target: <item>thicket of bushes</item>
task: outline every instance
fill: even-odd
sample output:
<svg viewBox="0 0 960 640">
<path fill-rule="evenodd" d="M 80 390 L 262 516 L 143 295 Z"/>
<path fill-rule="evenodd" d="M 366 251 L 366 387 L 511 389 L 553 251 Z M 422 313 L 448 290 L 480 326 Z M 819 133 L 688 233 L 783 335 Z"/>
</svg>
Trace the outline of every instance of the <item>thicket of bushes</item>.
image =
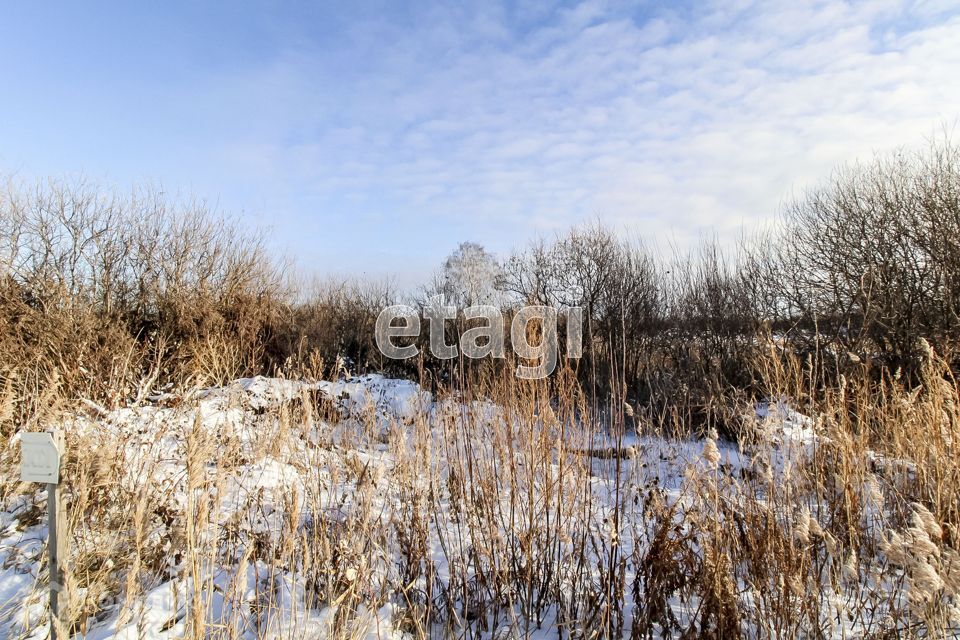
<svg viewBox="0 0 960 640">
<path fill-rule="evenodd" d="M 686 254 L 664 259 L 600 223 L 576 228 L 549 241 L 537 240 L 500 263 L 476 245 L 463 244 L 423 294 L 442 293 L 455 302 L 492 302 L 508 307 L 526 303 L 584 308 L 584 355 L 570 364 L 598 407 L 629 404 L 654 421 L 736 430 L 736 416 L 723 415 L 725 395 L 756 396 L 764 389 L 756 355 L 772 340 L 785 352 L 807 358 L 825 385 L 841 374 L 866 375 L 885 369 L 909 377 L 916 368 L 920 337 L 951 360 L 960 330 L 960 147 L 945 139 L 921 151 L 899 153 L 836 171 L 829 181 L 790 203 L 774 226 L 726 251 L 710 240 Z M 388 283 L 353 280 L 294 287 L 257 235 L 197 202 L 177 202 L 150 190 L 120 197 L 83 182 L 48 182 L 31 189 L 12 182 L 0 195 L 0 383 L 37 403 L 48 388 L 107 404 L 139 399 L 164 385 L 210 384 L 283 367 L 327 375 L 343 370 L 381 370 L 414 376 L 429 373 L 442 382 L 496 365 L 488 363 L 384 361 L 372 336 L 377 313 L 401 297 Z M 14 410 L 21 418 L 31 414 L 25 400 Z"/>
</svg>

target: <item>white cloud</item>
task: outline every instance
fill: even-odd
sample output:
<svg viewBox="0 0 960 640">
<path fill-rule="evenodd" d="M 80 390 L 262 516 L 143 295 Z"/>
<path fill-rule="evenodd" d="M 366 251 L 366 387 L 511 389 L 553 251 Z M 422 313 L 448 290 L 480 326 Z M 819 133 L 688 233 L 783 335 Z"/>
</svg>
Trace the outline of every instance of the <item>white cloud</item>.
<svg viewBox="0 0 960 640">
<path fill-rule="evenodd" d="M 900 144 L 919 144 L 939 126 L 960 116 L 960 16 L 946 8 L 905 6 L 898 3 L 852 4 L 832 1 L 720 4 L 694 15 L 664 10 L 639 20 L 605 2 L 586 2 L 548 18 L 548 9 L 513 12 L 484 3 L 473 10 L 435 10 L 406 23 L 421 25 L 412 29 L 384 20 L 356 27 L 351 54 L 335 56 L 339 68 L 331 68 L 327 50 L 297 50 L 268 71 L 267 85 L 283 106 L 273 107 L 279 126 L 227 155 L 252 181 L 281 178 L 292 209 L 315 200 L 329 216 L 338 205 L 359 220 L 400 218 L 413 252 L 443 254 L 461 240 L 476 239 L 501 252 L 538 231 L 548 231 L 597 214 L 649 237 L 689 238 L 704 230 L 733 238 L 741 227 L 772 216 L 787 193 L 826 176 L 834 165 Z M 450 228 L 467 235 L 448 238 Z"/>
</svg>

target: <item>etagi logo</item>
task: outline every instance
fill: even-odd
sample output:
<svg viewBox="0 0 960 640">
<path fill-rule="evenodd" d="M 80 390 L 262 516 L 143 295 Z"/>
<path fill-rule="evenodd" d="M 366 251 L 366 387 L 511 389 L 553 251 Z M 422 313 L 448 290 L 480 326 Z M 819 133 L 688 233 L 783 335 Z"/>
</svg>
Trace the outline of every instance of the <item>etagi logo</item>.
<svg viewBox="0 0 960 640">
<path fill-rule="evenodd" d="M 516 310 L 510 324 L 510 344 L 514 353 L 521 359 L 536 363 L 532 366 L 519 364 L 516 371 L 517 377 L 525 379 L 539 379 L 549 376 L 556 368 L 558 357 L 558 320 L 564 317 L 566 334 L 566 358 L 578 358 L 582 357 L 582 310 L 578 307 L 565 308 L 561 311 L 552 306 L 525 306 Z M 462 310 L 462 318 L 473 326 L 475 321 L 482 322 L 465 330 L 460 337 L 459 344 L 446 344 L 446 322 L 458 319 L 458 310 L 455 306 L 443 304 L 442 297 L 437 296 L 421 311 L 429 326 L 429 347 L 431 355 L 439 359 L 454 359 L 461 353 L 471 359 L 492 358 L 505 358 L 505 319 L 500 309 L 491 305 L 473 305 Z M 393 359 L 416 358 L 420 349 L 414 344 L 400 345 L 394 343 L 394 338 L 411 338 L 421 336 L 421 316 L 413 307 L 406 305 L 393 305 L 383 309 L 377 317 L 375 336 L 378 348 L 384 356 Z"/>
</svg>

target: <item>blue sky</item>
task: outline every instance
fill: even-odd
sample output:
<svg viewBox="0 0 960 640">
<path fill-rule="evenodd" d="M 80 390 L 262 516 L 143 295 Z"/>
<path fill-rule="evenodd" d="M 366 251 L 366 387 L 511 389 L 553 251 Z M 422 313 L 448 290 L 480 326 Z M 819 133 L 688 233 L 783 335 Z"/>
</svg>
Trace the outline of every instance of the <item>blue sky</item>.
<svg viewBox="0 0 960 640">
<path fill-rule="evenodd" d="M 548 235 L 580 221 L 597 217 L 660 246 L 686 244 L 704 232 L 728 238 L 775 215 L 783 199 L 827 175 L 833 166 L 902 144 L 921 144 L 945 125 L 956 128 L 960 112 L 960 10 L 954 2 L 747 2 L 642 4 L 587 1 L 582 3 L 225 3 L 177 2 L 5 3 L 0 10 L 0 172 L 25 179 L 82 174 L 121 190 L 146 181 L 172 193 L 195 195 L 272 232 L 273 250 L 291 256 L 304 271 L 394 275 L 402 285 L 422 279 L 462 240 L 473 240 L 502 255 L 536 234 Z"/>
</svg>

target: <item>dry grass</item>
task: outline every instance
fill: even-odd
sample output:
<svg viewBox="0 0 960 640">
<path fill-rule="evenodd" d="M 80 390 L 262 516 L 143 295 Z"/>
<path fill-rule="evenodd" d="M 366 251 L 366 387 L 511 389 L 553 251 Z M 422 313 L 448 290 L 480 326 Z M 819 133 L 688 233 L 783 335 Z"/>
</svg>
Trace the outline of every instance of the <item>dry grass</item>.
<svg viewBox="0 0 960 640">
<path fill-rule="evenodd" d="M 909 389 L 893 376 L 857 376 L 828 391 L 816 390 L 802 363 L 772 351 L 765 363 L 770 398 L 788 393 L 802 412 L 814 417 L 817 438 L 808 447 L 769 437 L 777 421 L 746 418 L 740 447 L 657 438 L 649 432 L 622 455 L 598 456 L 596 434 L 571 371 L 549 382 L 519 383 L 506 375 L 463 390 L 406 421 L 388 420 L 373 407 L 343 416 L 324 394 L 309 389 L 259 410 L 241 393 L 203 399 L 185 392 L 164 408 L 150 406 L 72 419 L 66 425 L 70 455 L 65 472 L 73 535 L 68 581 L 75 633 L 95 631 L 100 620 L 188 637 L 310 637 L 320 632 L 344 639 L 368 633 L 382 620 L 413 636 L 524 636 L 546 628 L 570 637 L 944 637 L 960 624 L 960 450 L 960 407 L 956 383 L 943 363 L 928 350 L 921 385 Z M 14 479 L 18 448 L 11 443 L 3 450 L 4 504 L 17 531 L 34 531 L 42 516 L 41 494 Z M 43 621 L 39 591 L 30 610 L 0 604 L 1 618 L 11 637 L 28 637 Z M 175 613 L 157 626 L 148 609 L 160 585 L 169 590 Z M 63 420 L 64 412 L 46 412 L 27 427 L 38 428 Z M 37 570 L 42 557 L 10 557 L 8 563 Z M 8 415 L 9 383 L 0 386 L 0 417 Z"/>
</svg>

